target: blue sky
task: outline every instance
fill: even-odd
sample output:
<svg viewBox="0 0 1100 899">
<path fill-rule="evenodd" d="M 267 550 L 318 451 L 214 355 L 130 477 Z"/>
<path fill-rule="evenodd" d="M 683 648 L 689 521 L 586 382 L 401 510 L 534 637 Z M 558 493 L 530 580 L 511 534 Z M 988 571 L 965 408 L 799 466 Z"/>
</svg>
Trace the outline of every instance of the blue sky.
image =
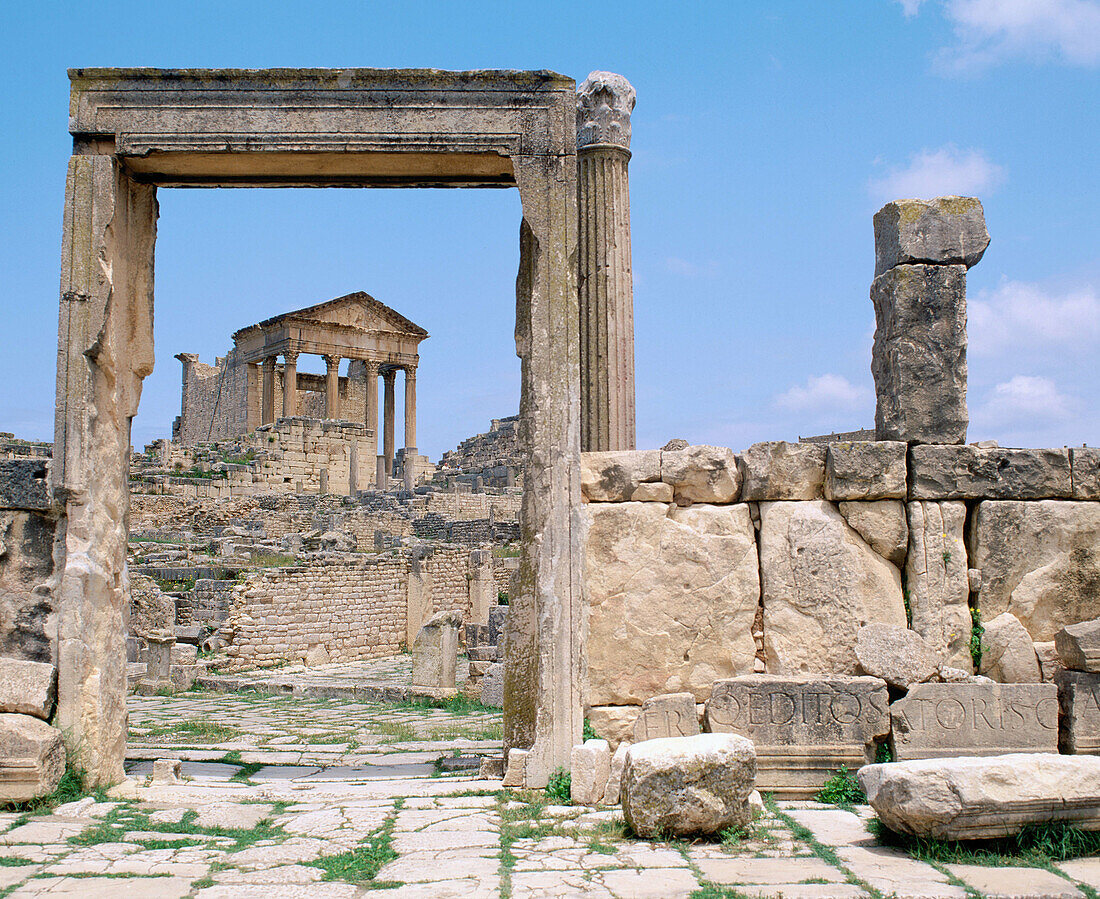
<svg viewBox="0 0 1100 899">
<path fill-rule="evenodd" d="M 888 198 L 948 193 L 977 194 L 983 201 L 993 244 L 969 277 L 971 439 L 995 438 L 1007 445 L 1100 444 L 1100 164 L 1100 4 L 1094 0 L 849 0 L 835 3 L 373 3 L 14 3 L 7 7 L 0 101 L 7 134 L 0 171 L 0 259 L 5 278 L 0 353 L 0 429 L 37 439 L 52 438 L 61 209 L 67 156 L 67 66 L 341 66 L 553 69 L 581 80 L 594 68 L 620 72 L 637 87 L 631 163 L 639 447 L 659 446 L 673 436 L 732 446 L 873 425 L 874 399 L 869 364 L 874 315 L 867 293 L 873 270 L 872 214 Z M 420 449 L 433 457 L 517 408 L 519 370 L 512 338 L 520 204 L 515 191 L 162 191 L 156 270 L 156 371 L 148 378 L 133 437 L 136 447 L 167 433 L 179 407 L 180 367 L 174 353 L 225 354 L 233 329 L 274 314 L 362 288 L 428 329 L 418 383 Z"/>
</svg>

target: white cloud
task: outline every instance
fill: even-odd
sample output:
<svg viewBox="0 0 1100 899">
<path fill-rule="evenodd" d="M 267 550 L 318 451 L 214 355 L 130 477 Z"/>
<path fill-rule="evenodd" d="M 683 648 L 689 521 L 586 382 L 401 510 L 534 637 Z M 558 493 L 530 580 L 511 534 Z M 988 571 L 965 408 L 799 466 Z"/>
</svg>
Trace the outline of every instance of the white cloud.
<svg viewBox="0 0 1100 899">
<path fill-rule="evenodd" d="M 1073 399 L 1059 392 L 1053 380 L 1045 377 L 1018 375 L 1005 382 L 999 383 L 993 388 L 985 402 L 977 409 L 974 417 L 977 424 L 989 429 L 1021 427 L 1032 429 L 1036 427 L 1066 420 L 1071 416 L 1074 403 Z"/>
<path fill-rule="evenodd" d="M 862 411 L 861 407 L 870 400 L 871 391 L 867 388 L 854 385 L 842 376 L 834 374 L 826 374 L 819 377 L 809 376 L 805 386 L 793 386 L 785 392 L 776 396 L 774 404 L 783 409 L 799 412 L 814 412 L 822 410 Z"/>
<path fill-rule="evenodd" d="M 1100 65 L 1100 3 L 1095 0 L 944 0 L 945 15 L 954 25 L 956 45 L 944 48 L 939 55 L 939 62 L 946 70 L 961 72 L 978 70 L 1012 59 L 1020 58 L 1038 61 L 1054 58 L 1069 64 L 1088 67 Z M 902 0 L 907 15 L 913 0 Z"/>
<path fill-rule="evenodd" d="M 990 161 L 982 151 L 974 149 L 960 150 L 951 144 L 936 150 L 923 149 L 913 156 L 907 165 L 894 168 L 882 177 L 869 181 L 868 189 L 875 200 L 883 202 L 904 198 L 929 198 L 946 195 L 964 195 L 971 196 L 989 193 L 1005 179 L 1005 169 Z"/>
<path fill-rule="evenodd" d="M 712 260 L 702 264 L 697 263 L 678 257 L 665 257 L 664 263 L 665 269 L 672 274 L 687 278 L 710 277 L 717 273 L 717 263 Z"/>
<path fill-rule="evenodd" d="M 1053 293 L 1036 284 L 1005 279 L 994 289 L 979 292 L 968 304 L 969 349 L 976 354 L 991 354 L 1001 351 L 1011 351 L 1014 355 L 1033 347 L 1048 350 L 1052 345 L 1067 348 L 1084 347 L 1100 339 L 1100 296 L 1093 286 L 1087 285 L 1061 293 Z"/>
<path fill-rule="evenodd" d="M 917 14 L 924 0 L 899 0 L 900 4 L 902 7 L 904 16 L 907 18 L 911 18 Z"/>
</svg>

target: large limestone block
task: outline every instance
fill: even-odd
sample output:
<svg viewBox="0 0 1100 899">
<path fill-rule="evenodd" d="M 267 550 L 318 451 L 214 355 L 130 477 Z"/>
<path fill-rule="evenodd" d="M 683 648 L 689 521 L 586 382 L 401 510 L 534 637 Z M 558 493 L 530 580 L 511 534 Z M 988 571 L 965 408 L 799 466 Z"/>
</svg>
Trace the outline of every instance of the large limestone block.
<svg viewBox="0 0 1100 899">
<path fill-rule="evenodd" d="M 1100 673 L 1062 670 L 1055 674 L 1059 700 L 1059 749 L 1062 753 L 1100 755 Z"/>
<path fill-rule="evenodd" d="M 1073 498 L 1080 500 L 1100 500 L 1100 449 L 1089 447 L 1070 447 L 1071 475 L 1073 490 Z"/>
<path fill-rule="evenodd" d="M 875 278 L 870 289 L 876 315 L 876 329 L 872 351 L 872 369 L 876 390 L 876 439 L 918 443 L 963 444 L 968 423 L 967 392 L 965 266 L 959 265 L 898 265 Z"/>
<path fill-rule="evenodd" d="M 784 798 L 810 799 L 842 765 L 852 770 L 874 759 L 875 741 L 890 731 L 887 684 L 873 677 L 788 677 L 769 675 L 750 675 L 717 682 L 706 706 L 707 729 L 714 733 L 736 733 L 753 741 L 757 757 L 757 785 L 760 790 L 771 791 Z"/>
<path fill-rule="evenodd" d="M 906 696 L 891 705 L 891 737 L 895 759 L 901 760 L 972 755 L 988 756 L 1012 752 L 1057 752 L 1058 726 L 1058 703 L 1056 686 L 1052 684 L 1019 684 L 925 683 L 912 686 Z"/>
<path fill-rule="evenodd" d="M 48 721 L 52 711 L 56 695 L 56 668 L 52 664 L 8 658 L 0 658 L 0 712 L 31 715 Z"/>
<path fill-rule="evenodd" d="M 0 714 L 0 802 L 25 801 L 50 794 L 56 789 L 65 771 L 66 755 L 60 731 L 35 717 L 19 714 Z"/>
<path fill-rule="evenodd" d="M 591 739 L 578 746 L 573 746 L 571 754 L 570 800 L 578 805 L 597 805 L 603 800 L 610 772 L 611 751 L 607 742 L 600 739 Z"/>
<path fill-rule="evenodd" d="M 968 269 L 980 261 L 990 241 L 981 202 L 976 198 L 945 196 L 929 200 L 903 199 L 887 203 L 874 215 L 876 262 L 875 277 L 895 266 L 913 263 L 964 264 Z"/>
<path fill-rule="evenodd" d="M 814 500 L 822 498 L 825 475 L 826 448 L 819 444 L 777 441 L 754 444 L 741 454 L 739 464 L 742 477 L 742 501 Z"/>
<path fill-rule="evenodd" d="M 589 708 L 587 716 L 590 725 L 595 734 L 608 742 L 614 752 L 624 742 L 629 743 L 633 741 L 634 726 L 641 711 L 641 707 L 636 705 L 624 705 L 622 706 L 594 706 Z"/>
<path fill-rule="evenodd" d="M 990 758 L 969 757 L 912 761 L 867 766 L 859 771 L 858 778 L 876 815 L 891 830 L 920 837 L 953 841 L 1000 838 L 1016 835 L 1026 824 L 1062 821 L 1084 830 L 1100 830 L 1100 757 L 1016 753 Z"/>
<path fill-rule="evenodd" d="M 504 678 L 504 663 L 489 663 L 480 685 L 480 700 L 482 705 L 495 708 L 503 708 Z"/>
<path fill-rule="evenodd" d="M 421 627 L 412 648 L 413 685 L 451 689 L 455 688 L 458 642 L 459 633 L 462 626 L 462 612 L 455 610 L 436 613 Z"/>
<path fill-rule="evenodd" d="M 969 672 L 973 671 L 970 641 L 972 622 L 969 604 L 970 589 L 967 554 L 964 539 L 966 508 L 963 502 L 910 502 L 907 507 L 909 530 L 909 547 L 905 568 L 912 629 L 923 637 L 940 657 L 942 664 Z"/>
<path fill-rule="evenodd" d="M 979 673 L 1001 683 L 1041 683 L 1042 677 L 1037 656 L 1032 640 L 1026 629 L 1013 614 L 1005 612 L 984 624 L 984 629 L 981 640 L 982 653 Z"/>
<path fill-rule="evenodd" d="M 700 731 L 695 698 L 692 693 L 664 694 L 648 698 L 642 705 L 641 712 L 635 723 L 632 742 L 636 743 L 651 739 L 697 735 Z"/>
<path fill-rule="evenodd" d="M 722 504 L 734 502 L 738 497 L 740 486 L 740 475 L 735 454 L 727 448 L 705 445 L 687 446 L 681 450 L 661 452 L 661 480 L 673 487 L 677 502 L 686 503 L 693 502 Z"/>
<path fill-rule="evenodd" d="M 858 664 L 854 650 L 856 635 L 860 626 L 874 621 L 905 626 L 906 620 L 899 570 L 870 548 L 844 520 L 834 505 L 824 501 L 761 503 L 760 555 L 763 580 L 764 614 L 764 640 L 768 671 L 777 674 L 856 674 Z"/>
<path fill-rule="evenodd" d="M 907 482 L 907 443 L 894 441 L 858 441 L 854 442 L 835 442 L 827 445 L 824 490 L 824 497 L 832 501 L 853 500 L 867 501 L 906 498 Z"/>
<path fill-rule="evenodd" d="M 660 834 L 682 835 L 715 833 L 728 827 L 746 824 L 753 818 L 748 799 L 754 787 L 756 764 L 754 748 L 748 739 L 732 734 L 703 734 L 696 736 L 651 740 L 630 747 L 626 754 L 622 782 L 623 817 L 636 834 L 650 839 Z"/>
<path fill-rule="evenodd" d="M 1059 630 L 1054 639 L 1055 646 L 1059 657 L 1066 668 L 1079 671 L 1100 672 L 1100 618 L 1065 626 Z"/>
<path fill-rule="evenodd" d="M 1027 499 L 1070 498 L 1073 493 L 1068 449 L 1014 449 L 966 445 L 962 446 L 913 446 L 910 457 L 911 499 L 945 500 L 964 499 Z"/>
<path fill-rule="evenodd" d="M 654 503 L 588 504 L 589 525 L 586 556 L 589 614 L 587 702 L 592 706 L 635 705 L 656 694 L 689 691 L 703 702 L 714 680 L 752 671 L 755 655 L 752 626 L 759 599 L 759 574 L 752 522 L 746 505 L 717 506 L 700 504 L 685 508 Z"/>
<path fill-rule="evenodd" d="M 591 502 L 624 502 L 630 500 L 636 488 L 643 483 L 661 481 L 661 452 L 657 450 L 646 451 L 621 451 L 587 452 L 581 454 L 581 487 L 584 498 Z"/>
<path fill-rule="evenodd" d="M 984 501 L 977 506 L 968 535 L 971 566 L 981 571 L 980 608 L 987 621 L 1009 610 L 1022 622 L 1035 641 L 1052 641 L 1063 626 L 1100 617 L 1100 503 L 1046 500 L 1035 502 L 1009 501 Z"/>
<path fill-rule="evenodd" d="M 622 777 L 627 753 L 632 745 L 628 742 L 622 742 L 615 750 L 611 760 L 608 778 L 602 805 L 620 805 Z"/>
<path fill-rule="evenodd" d="M 7 510 L 48 511 L 51 507 L 50 490 L 47 482 L 49 465 L 49 461 L 44 459 L 14 459 L 0 461 L 0 508 Z"/>
<path fill-rule="evenodd" d="M 857 635 L 855 650 L 860 666 L 866 674 L 884 680 L 892 686 L 907 689 L 911 684 L 929 681 L 937 675 L 940 665 L 940 657 L 919 634 L 909 628 L 878 623 L 873 623 L 861 627 Z"/>
<path fill-rule="evenodd" d="M 908 526 L 905 505 L 901 500 L 886 500 L 838 503 L 838 509 L 848 524 L 879 554 L 898 567 L 905 561 L 908 544 Z"/>
</svg>

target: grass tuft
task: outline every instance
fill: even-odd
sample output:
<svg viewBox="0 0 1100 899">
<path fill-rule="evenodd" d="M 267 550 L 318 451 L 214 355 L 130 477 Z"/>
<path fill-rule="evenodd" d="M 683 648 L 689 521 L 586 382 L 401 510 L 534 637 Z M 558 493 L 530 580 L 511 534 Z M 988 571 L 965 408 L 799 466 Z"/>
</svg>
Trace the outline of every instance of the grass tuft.
<svg viewBox="0 0 1100 899">
<path fill-rule="evenodd" d="M 866 802 L 866 796 L 852 772 L 844 765 L 833 776 L 827 780 L 816 796 L 818 801 L 849 809 L 854 805 Z"/>
<path fill-rule="evenodd" d="M 563 768 L 558 768 L 551 774 L 545 790 L 548 797 L 561 804 L 569 804 L 571 800 L 571 774 Z"/>
</svg>

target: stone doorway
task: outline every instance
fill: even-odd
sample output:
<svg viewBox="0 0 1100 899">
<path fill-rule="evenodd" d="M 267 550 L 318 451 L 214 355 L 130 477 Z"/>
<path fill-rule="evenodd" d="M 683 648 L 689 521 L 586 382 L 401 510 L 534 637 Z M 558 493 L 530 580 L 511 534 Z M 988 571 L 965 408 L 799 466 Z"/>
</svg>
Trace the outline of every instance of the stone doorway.
<svg viewBox="0 0 1100 899">
<path fill-rule="evenodd" d="M 75 142 L 67 179 L 63 234 L 57 409 L 52 490 L 65 511 L 59 529 L 55 594 L 59 620 L 58 725 L 66 734 L 70 756 L 98 786 L 122 779 L 127 724 L 122 609 L 126 590 L 129 424 L 138 407 L 142 380 L 153 368 L 153 269 L 158 187 L 517 187 L 521 198 L 520 270 L 517 279 L 516 339 L 521 368 L 520 434 L 526 462 L 519 589 L 513 613 L 519 651 L 512 656 L 506 685 L 505 744 L 529 747 L 526 784 L 542 787 L 555 767 L 565 766 L 581 732 L 581 645 L 580 388 L 576 254 L 577 241 L 575 96 L 573 80 L 550 72 L 442 72 L 431 70 L 219 70 L 73 69 L 69 125 Z"/>
</svg>

